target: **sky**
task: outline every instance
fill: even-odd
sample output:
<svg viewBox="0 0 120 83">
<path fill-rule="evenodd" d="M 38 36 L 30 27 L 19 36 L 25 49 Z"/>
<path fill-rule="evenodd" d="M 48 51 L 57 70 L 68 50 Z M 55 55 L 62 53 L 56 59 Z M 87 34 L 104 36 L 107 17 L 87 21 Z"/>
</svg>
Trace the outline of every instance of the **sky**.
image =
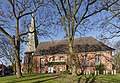
<svg viewBox="0 0 120 83">
<path fill-rule="evenodd" d="M 39 42 L 50 41 L 52 37 L 53 40 L 60 40 L 64 39 L 65 35 L 63 30 L 61 30 L 58 34 L 57 36 L 52 36 L 51 34 L 51 38 L 47 37 L 39 37 Z M 84 36 L 91 36 L 98 39 L 98 37 L 101 33 L 100 34 L 99 30 L 90 30 L 92 31 L 88 31 L 85 35 L 84 33 Z M 106 13 L 104 12 L 101 13 L 103 14 L 98 14 L 94 16 L 91 17 L 92 20 L 90 21 L 97 21 L 95 20 L 103 17 L 106 16 Z M 112 38 L 114 39 L 110 39 L 110 41 L 114 41 L 115 42 L 119 40 L 119 38 Z M 0 1 L 4 4 L 6 4 L 6 1 L 8 0 L 2 0 Z M 7 32 L 11 33 L 9 34 L 11 34 L 15 33 L 11 30 Z M 75 37 L 77 38 L 81 37 L 78 33 Z M 3 10 L 4 9 L 4 5 L 2 5 Z M 11 23 L 14 25 L 14 22 Z M 43 15 L 42 14 L 42 16 L 43 16 Z M 21 25 L 20 26 L 21 28 Z M 95 27 L 96 27 L 96 26 L 95 25 Z M 83 37 L 83 36 L 82 35 L 82 37 Z"/>
<path fill-rule="evenodd" d="M 60 33 L 57 36 L 51 36 L 51 38 L 48 37 L 47 39 L 46 37 L 38 37 L 39 38 L 39 42 L 51 41 L 51 40 L 63 40 L 65 36 L 64 32 Z M 97 40 L 99 40 L 98 36 L 100 35 L 99 31 L 91 31 L 86 33 L 86 34 L 84 34 L 84 36 L 81 37 L 91 36 L 97 39 Z M 119 37 L 114 37 L 114 38 L 108 40 L 112 42 L 116 42 L 119 41 L 120 39 Z M 75 38 L 80 38 L 81 36 L 80 35 L 75 36 Z M 51 38 L 52 38 L 52 39 Z"/>
</svg>

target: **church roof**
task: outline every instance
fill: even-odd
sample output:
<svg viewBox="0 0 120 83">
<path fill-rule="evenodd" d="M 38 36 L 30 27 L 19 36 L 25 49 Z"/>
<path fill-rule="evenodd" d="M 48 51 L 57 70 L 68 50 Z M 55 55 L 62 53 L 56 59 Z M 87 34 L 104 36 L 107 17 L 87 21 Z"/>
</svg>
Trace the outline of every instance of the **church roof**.
<svg viewBox="0 0 120 83">
<path fill-rule="evenodd" d="M 104 51 L 110 51 L 114 50 L 114 49 L 108 46 L 101 42 L 90 36 L 91 37 L 76 38 L 74 40 L 74 46 L 73 44 L 75 53 L 85 52 L 89 52 Z M 67 40 L 53 40 L 55 41 L 40 42 L 37 47 L 34 53 L 34 55 L 45 55 L 60 54 L 64 54 L 68 53 L 68 44 Z"/>
</svg>

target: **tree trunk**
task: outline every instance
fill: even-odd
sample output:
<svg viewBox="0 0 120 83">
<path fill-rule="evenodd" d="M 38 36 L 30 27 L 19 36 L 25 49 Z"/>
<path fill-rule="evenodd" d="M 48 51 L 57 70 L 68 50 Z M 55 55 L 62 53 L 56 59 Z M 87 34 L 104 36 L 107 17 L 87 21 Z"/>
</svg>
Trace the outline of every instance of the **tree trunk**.
<svg viewBox="0 0 120 83">
<path fill-rule="evenodd" d="M 17 46 L 13 45 L 15 53 L 15 71 L 17 78 L 21 78 L 22 77 L 21 68 L 20 59 L 20 55 L 19 48 L 20 50 L 19 45 Z"/>
<path fill-rule="evenodd" d="M 19 62 L 16 62 L 16 70 L 17 70 L 16 74 L 17 78 L 21 78 L 22 76 L 21 70 L 21 66 Z"/>
<path fill-rule="evenodd" d="M 72 72 L 72 76 L 75 77 L 76 77 L 77 73 L 76 75 L 76 61 L 75 54 L 73 50 L 73 40 L 69 40 L 69 51 L 71 62 L 71 66 L 72 70 L 71 68 Z"/>
<path fill-rule="evenodd" d="M 14 72 L 14 75 L 16 75 L 16 62 L 14 63 L 12 63 L 13 68 Z"/>
<path fill-rule="evenodd" d="M 16 76 L 16 63 L 15 61 L 14 68 L 14 73 Z"/>
<path fill-rule="evenodd" d="M 21 78 L 22 76 L 21 70 L 20 57 L 20 42 L 19 29 L 19 19 L 16 19 L 16 36 L 17 34 L 15 44 L 15 49 L 16 55 L 15 53 L 16 66 L 16 74 L 17 78 Z"/>
<path fill-rule="evenodd" d="M 20 59 L 19 54 L 18 52 L 15 58 L 16 62 L 16 74 L 17 78 L 21 78 L 22 77 L 21 68 Z"/>
<path fill-rule="evenodd" d="M 5 75 L 4 65 L 2 63 L 2 76 L 6 76 Z"/>
</svg>

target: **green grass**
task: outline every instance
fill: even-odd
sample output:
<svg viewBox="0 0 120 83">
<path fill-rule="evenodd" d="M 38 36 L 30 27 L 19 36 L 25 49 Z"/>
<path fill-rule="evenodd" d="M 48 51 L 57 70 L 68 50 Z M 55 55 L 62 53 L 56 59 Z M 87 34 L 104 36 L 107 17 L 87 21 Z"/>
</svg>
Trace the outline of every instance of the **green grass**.
<svg viewBox="0 0 120 83">
<path fill-rule="evenodd" d="M 93 82 L 98 83 L 120 83 L 120 74 L 112 75 L 100 75 L 96 76 L 92 75 L 86 75 L 88 76 L 82 75 L 75 78 L 72 78 L 72 76 L 67 74 L 24 74 L 22 78 L 16 78 L 16 76 L 14 75 L 12 76 L 0 77 L 0 83 L 95 83 Z"/>
</svg>

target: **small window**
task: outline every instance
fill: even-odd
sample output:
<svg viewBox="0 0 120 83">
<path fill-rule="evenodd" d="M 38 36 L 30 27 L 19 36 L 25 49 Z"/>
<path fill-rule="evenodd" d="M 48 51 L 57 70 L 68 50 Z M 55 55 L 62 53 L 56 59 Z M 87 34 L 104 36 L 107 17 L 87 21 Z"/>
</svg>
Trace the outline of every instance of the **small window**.
<svg viewBox="0 0 120 83">
<path fill-rule="evenodd" d="M 60 61 L 62 62 L 66 61 L 64 59 L 64 57 L 60 57 Z"/>
<path fill-rule="evenodd" d="M 49 58 L 49 62 L 54 62 L 55 61 L 54 57 L 50 57 L 52 58 Z"/>
</svg>

